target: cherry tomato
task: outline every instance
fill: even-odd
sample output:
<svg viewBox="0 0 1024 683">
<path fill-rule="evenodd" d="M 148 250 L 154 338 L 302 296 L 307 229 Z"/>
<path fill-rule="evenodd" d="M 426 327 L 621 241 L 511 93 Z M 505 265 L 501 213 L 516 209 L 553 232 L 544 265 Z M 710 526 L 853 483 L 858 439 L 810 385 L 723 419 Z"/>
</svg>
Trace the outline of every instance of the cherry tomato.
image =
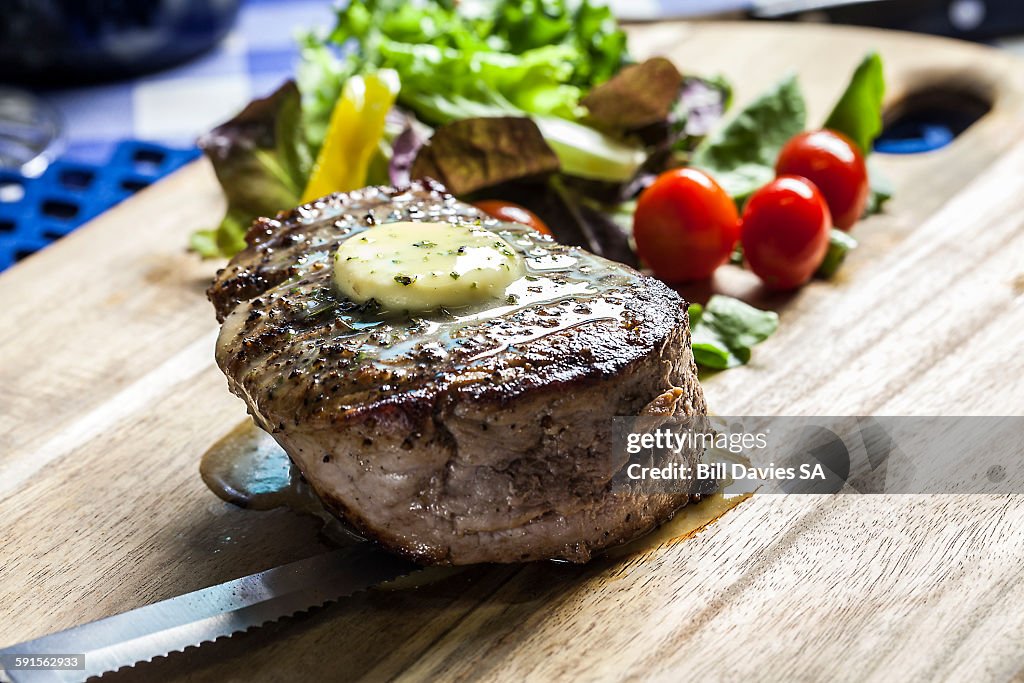
<svg viewBox="0 0 1024 683">
<path fill-rule="evenodd" d="M 819 130 L 802 133 L 793 137 L 781 150 L 776 166 L 776 174 L 781 175 L 794 175 L 806 178 L 816 185 L 828 204 L 835 227 L 848 231 L 863 214 L 869 195 L 868 174 L 863 156 L 854 143 L 844 135 L 830 130 Z"/>
<path fill-rule="evenodd" d="M 829 244 L 829 234 L 832 222 L 826 201 L 814 184 L 804 178 L 795 176 L 781 176 L 754 193 L 748 201 L 743 212 L 741 241 L 745 258 L 751 270 L 762 279 L 767 286 L 774 289 L 791 289 L 801 286 L 810 279 L 825 257 Z"/>
<path fill-rule="evenodd" d="M 685 282 L 705 279 L 728 260 L 739 238 L 738 212 L 732 199 L 713 178 L 695 168 L 681 168 L 662 173 L 639 197 L 634 217 L 634 237 L 638 254 L 660 279 L 670 282 Z"/>
<path fill-rule="evenodd" d="M 531 228 L 541 233 L 548 235 L 552 234 L 549 228 L 538 216 L 528 209 L 515 203 L 498 200 L 484 200 L 474 203 L 474 206 L 492 217 L 503 221 L 519 223 Z"/>
</svg>

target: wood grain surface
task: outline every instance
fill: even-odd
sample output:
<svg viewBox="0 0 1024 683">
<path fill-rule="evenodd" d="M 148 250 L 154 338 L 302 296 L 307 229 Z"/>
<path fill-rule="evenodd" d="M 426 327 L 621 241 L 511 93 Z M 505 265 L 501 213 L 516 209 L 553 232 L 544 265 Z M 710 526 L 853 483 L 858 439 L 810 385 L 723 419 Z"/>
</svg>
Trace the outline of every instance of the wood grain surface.
<svg viewBox="0 0 1024 683">
<path fill-rule="evenodd" d="M 628 558 L 575 566 L 547 564 L 462 568 L 414 590 L 373 590 L 304 616 L 118 673 L 113 680 L 542 680 L 558 679 L 865 680 L 1003 679 L 1024 676 L 1024 497 L 923 496 L 753 497 L 697 536 Z M 217 222 L 224 206 L 208 165 L 197 161 L 0 276 L 0 645 L 6 645 L 323 551 L 316 522 L 284 510 L 250 513 L 220 502 L 198 477 L 199 456 L 246 415 L 213 363 L 214 315 L 202 293 L 216 266 L 184 252 L 188 232 Z M 820 121 L 866 49 L 884 54 L 893 102 L 916 89 L 937 86 L 967 89 L 994 102 L 992 111 L 951 145 L 926 155 L 877 158 L 898 189 L 887 213 L 857 227 L 860 244 L 835 282 L 813 284 L 794 296 L 767 296 L 748 273 L 732 270 L 719 275 L 714 287 L 781 311 L 781 330 L 756 350 L 751 365 L 706 379 L 708 402 L 719 414 L 1024 414 L 1022 334 L 1024 327 L 1024 64 L 984 47 L 875 31 L 782 25 L 660 24 L 633 28 L 633 52 L 669 54 L 683 70 L 727 75 L 741 103 L 794 67 L 799 72 L 814 121 Z"/>
</svg>

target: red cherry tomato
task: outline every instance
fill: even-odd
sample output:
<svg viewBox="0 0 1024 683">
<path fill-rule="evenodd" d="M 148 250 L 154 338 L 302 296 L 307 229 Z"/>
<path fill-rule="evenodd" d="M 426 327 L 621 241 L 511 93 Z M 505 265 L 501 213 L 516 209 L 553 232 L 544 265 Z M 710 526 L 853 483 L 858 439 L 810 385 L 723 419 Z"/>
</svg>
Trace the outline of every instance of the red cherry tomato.
<svg viewBox="0 0 1024 683">
<path fill-rule="evenodd" d="M 819 130 L 802 133 L 793 137 L 781 150 L 776 166 L 776 174 L 781 175 L 794 175 L 804 177 L 816 185 L 828 204 L 835 227 L 848 231 L 863 214 L 869 195 L 868 175 L 863 156 L 853 142 L 842 134 L 829 130 Z"/>
<path fill-rule="evenodd" d="M 791 289 L 801 286 L 810 279 L 825 257 L 829 243 L 829 234 L 832 224 L 828 207 L 824 198 L 814 184 L 802 177 L 781 176 L 751 195 L 745 207 L 742 219 L 742 242 L 744 256 L 751 270 L 762 279 L 767 286 L 774 289 Z"/>
<path fill-rule="evenodd" d="M 522 206 L 514 203 L 498 200 L 483 200 L 473 204 L 474 206 L 492 217 L 502 221 L 520 223 L 548 236 L 552 234 L 548 227 L 536 214 Z"/>
<path fill-rule="evenodd" d="M 634 237 L 638 254 L 660 279 L 670 282 L 685 282 L 706 279 L 730 257 L 739 237 L 738 213 L 734 202 L 715 180 L 703 172 L 692 168 L 680 168 L 663 173 L 640 195 L 634 217 Z"/>
</svg>

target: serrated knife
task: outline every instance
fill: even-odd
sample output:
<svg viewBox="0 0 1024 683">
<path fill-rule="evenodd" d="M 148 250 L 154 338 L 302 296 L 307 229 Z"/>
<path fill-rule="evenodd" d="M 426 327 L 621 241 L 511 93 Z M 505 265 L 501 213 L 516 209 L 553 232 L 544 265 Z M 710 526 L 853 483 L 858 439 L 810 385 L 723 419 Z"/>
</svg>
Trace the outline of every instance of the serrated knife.
<svg viewBox="0 0 1024 683">
<path fill-rule="evenodd" d="M 343 548 L 172 598 L 2 649 L 0 654 L 8 665 L 4 673 L 14 683 L 52 682 L 67 683 L 76 682 L 234 634 L 319 606 L 417 570 L 418 566 L 365 543 L 357 546 Z M 42 656 L 59 654 L 84 654 L 84 669 L 64 670 L 37 670 L 9 668 L 14 656 Z"/>
</svg>

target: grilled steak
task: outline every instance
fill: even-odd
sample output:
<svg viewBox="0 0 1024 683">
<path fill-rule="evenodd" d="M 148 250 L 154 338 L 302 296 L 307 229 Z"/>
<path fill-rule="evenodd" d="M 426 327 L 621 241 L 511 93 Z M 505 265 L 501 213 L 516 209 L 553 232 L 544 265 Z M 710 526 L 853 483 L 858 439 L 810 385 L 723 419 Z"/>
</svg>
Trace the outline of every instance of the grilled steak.
<svg viewBox="0 0 1024 683">
<path fill-rule="evenodd" d="M 449 196 L 439 184 L 419 182 L 403 190 L 378 186 L 328 197 L 251 226 L 244 249 L 218 275 L 208 294 L 223 324 L 216 354 L 232 391 L 244 399 L 257 423 L 277 439 L 330 510 L 386 547 L 425 563 L 513 562 L 549 558 L 586 562 L 595 551 L 636 537 L 671 517 L 690 498 L 687 491 L 629 494 L 612 487 L 612 476 L 624 465 L 610 453 L 612 415 L 704 415 L 707 408 L 696 376 L 684 301 L 661 282 L 577 248 L 566 247 L 518 224 L 500 223 Z M 440 311 L 415 317 L 391 318 L 341 297 L 332 286 L 332 254 L 340 243 L 382 223 L 398 221 L 451 221 L 481 223 L 513 244 L 526 260 L 528 295 L 469 312 Z"/>
</svg>

